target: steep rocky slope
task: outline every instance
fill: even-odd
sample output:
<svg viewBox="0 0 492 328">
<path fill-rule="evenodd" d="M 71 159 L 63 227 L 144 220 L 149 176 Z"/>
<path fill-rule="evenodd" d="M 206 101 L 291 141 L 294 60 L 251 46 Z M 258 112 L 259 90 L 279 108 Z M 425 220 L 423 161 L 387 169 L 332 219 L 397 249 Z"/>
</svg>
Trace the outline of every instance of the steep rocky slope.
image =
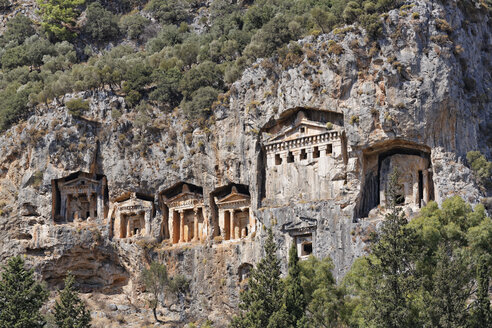
<svg viewBox="0 0 492 328">
<path fill-rule="evenodd" d="M 483 8 L 464 6 L 459 2 L 412 1 L 412 5 L 403 10 L 394 10 L 384 17 L 384 36 L 373 42 L 357 26 L 339 29 L 327 35 L 311 36 L 299 41 L 303 55 L 292 55 L 290 61 L 275 58 L 258 60 L 214 106 L 214 115 L 199 128 L 176 111 L 168 114 L 153 110 L 145 120 L 126 106 L 123 98 L 109 91 L 87 92 L 66 97 L 82 97 L 90 101 L 91 110 L 82 117 L 71 116 L 62 104 L 55 103 L 37 108 L 37 114 L 7 131 L 0 138 L 0 261 L 15 254 L 27 254 L 27 259 L 52 288 L 58 286 L 68 269 L 74 273 L 84 291 L 102 294 L 106 304 L 119 303 L 100 310 L 95 315 L 116 319 L 115 312 L 124 315 L 128 326 L 141 324 L 150 313 L 136 309 L 146 307 L 140 276 L 141 269 L 153 260 L 164 262 L 172 273 L 181 272 L 191 279 L 190 301 L 181 313 L 163 312 L 170 319 L 183 322 L 209 318 L 219 326 L 224 325 L 236 309 L 240 287 L 239 268 L 243 263 L 254 263 L 260 258 L 265 226 L 273 228 L 284 264 L 292 237 L 286 230 L 289 224 L 303 224 L 302 218 L 315 219 L 313 249 L 318 257 L 331 256 L 335 264 L 335 276 L 342 277 L 356 257 L 364 253 L 365 244 L 384 211 L 374 204 L 372 174 L 378 154 L 402 148 L 428 154 L 434 197 L 437 202 L 453 195 L 460 195 L 471 203 L 478 203 L 483 197 L 464 161 L 469 150 L 479 150 L 491 158 L 492 113 L 491 94 L 491 26 Z M 161 236 L 163 215 L 159 207 L 151 225 L 151 237 L 127 241 L 110 238 L 110 220 L 56 225 L 52 219 L 52 181 L 75 171 L 95 172 L 106 175 L 110 200 L 129 190 L 155 195 L 178 181 L 186 181 L 202 187 L 210 235 L 205 242 L 171 247 Z M 343 114 L 343 150 L 332 163 L 330 179 L 338 183 L 331 197 L 313 197 L 294 193 L 303 184 L 314 183 L 301 176 L 284 176 L 286 188 L 278 200 L 269 203 L 264 186 L 268 173 L 264 146 L 270 126 L 298 107 Z M 236 242 L 222 242 L 214 236 L 212 191 L 231 183 L 249 186 L 251 209 L 258 222 L 256 234 Z"/>
</svg>

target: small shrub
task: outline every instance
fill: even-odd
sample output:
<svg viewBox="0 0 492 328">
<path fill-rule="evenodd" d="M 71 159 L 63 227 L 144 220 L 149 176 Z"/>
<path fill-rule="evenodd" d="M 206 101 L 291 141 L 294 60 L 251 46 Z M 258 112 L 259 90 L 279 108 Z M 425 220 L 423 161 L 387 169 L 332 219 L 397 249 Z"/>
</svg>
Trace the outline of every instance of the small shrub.
<svg viewBox="0 0 492 328">
<path fill-rule="evenodd" d="M 492 162 L 488 161 L 483 154 L 478 151 L 471 151 L 467 153 L 466 158 L 479 183 L 488 188 L 491 184 L 492 172 Z"/>
<path fill-rule="evenodd" d="M 349 122 L 351 125 L 358 124 L 359 122 L 359 116 L 353 115 L 352 115 Z"/>
<path fill-rule="evenodd" d="M 328 130 L 332 130 L 333 128 L 333 123 L 329 122 L 327 124 L 326 122 L 326 127 Z"/>
<path fill-rule="evenodd" d="M 73 98 L 66 102 L 66 106 L 70 114 L 74 116 L 81 116 L 82 114 L 90 109 L 89 102 L 82 100 L 84 99 L 77 98 Z"/>
<path fill-rule="evenodd" d="M 108 40 L 115 37 L 119 32 L 116 16 L 109 11 L 104 8 L 99 2 L 92 2 L 87 8 L 86 16 L 87 20 L 85 27 L 86 32 L 90 34 L 95 40 Z"/>
<path fill-rule="evenodd" d="M 33 174 L 32 179 L 32 186 L 36 188 L 40 187 L 43 181 L 44 173 L 40 171 L 37 171 Z"/>
<path fill-rule="evenodd" d="M 216 236 L 213 238 L 214 242 L 219 244 L 222 243 L 223 239 L 223 237 L 219 235 L 220 236 Z"/>
<path fill-rule="evenodd" d="M 449 23 L 444 19 L 436 19 L 436 21 L 435 21 L 437 29 L 441 31 L 447 32 L 449 33 L 453 31 L 453 30 Z"/>
<path fill-rule="evenodd" d="M 120 19 L 119 24 L 118 24 L 122 32 L 126 33 L 127 36 L 131 39 L 138 39 L 146 27 L 150 22 L 148 19 L 139 14 L 130 15 L 124 16 Z"/>
<path fill-rule="evenodd" d="M 341 46 L 333 40 L 329 40 L 328 43 L 328 48 L 327 52 L 330 54 L 340 55 L 343 54 L 344 50 L 342 46 Z"/>
<path fill-rule="evenodd" d="M 417 12 L 413 12 L 412 15 L 412 19 L 415 19 L 416 20 L 420 18 L 420 14 Z"/>
</svg>

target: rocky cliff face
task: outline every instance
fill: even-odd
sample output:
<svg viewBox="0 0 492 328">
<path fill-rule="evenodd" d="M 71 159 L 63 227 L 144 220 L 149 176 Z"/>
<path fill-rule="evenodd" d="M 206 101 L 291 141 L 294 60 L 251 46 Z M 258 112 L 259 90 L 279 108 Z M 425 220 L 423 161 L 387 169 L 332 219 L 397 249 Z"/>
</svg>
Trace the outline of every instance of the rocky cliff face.
<svg viewBox="0 0 492 328">
<path fill-rule="evenodd" d="M 443 6 L 440 2 L 414 1 L 409 8 L 391 11 L 384 19 L 384 34 L 378 41 L 369 40 L 361 30 L 352 26 L 324 35 L 308 37 L 298 42 L 303 55 L 260 60 L 250 68 L 215 105 L 213 116 L 206 123 L 192 124 L 178 112 L 164 113 L 155 110 L 145 114 L 132 112 L 120 97 L 108 91 L 88 92 L 76 95 L 90 101 L 91 110 L 82 117 L 71 116 L 62 104 L 54 103 L 37 109 L 37 114 L 7 131 L 0 138 L 0 257 L 2 261 L 15 254 L 27 254 L 27 259 L 52 288 L 57 286 L 69 270 L 75 274 L 84 291 L 103 294 L 107 303 L 121 302 L 96 313 L 98 317 L 115 318 L 114 313 L 124 314 L 128 324 L 138 326 L 148 313 L 125 304 L 145 307 L 145 295 L 139 278 L 142 269 L 154 259 L 166 263 L 171 272 L 185 274 L 191 281 L 190 302 L 178 313 L 164 312 L 170 319 L 183 322 L 209 318 L 222 327 L 235 311 L 238 300 L 242 265 L 255 263 L 260 257 L 266 227 L 272 227 L 285 265 L 289 244 L 300 235 L 312 237 L 312 251 L 319 257 L 332 256 L 336 277 L 341 278 L 356 257 L 362 255 L 371 230 L 376 227 L 384 212 L 381 163 L 387 158 L 396 163 L 394 155 L 403 156 L 401 169 L 418 171 L 421 176 L 406 177 L 404 195 L 407 214 L 413 215 L 421 204 L 433 198 L 438 202 L 453 195 L 460 195 L 471 203 L 478 203 L 483 196 L 464 162 L 466 151 L 479 150 L 491 158 L 492 107 L 490 96 L 492 63 L 490 22 L 481 9 L 452 2 Z M 302 185 L 314 182 L 292 173 L 279 180 L 286 189 L 271 202 L 264 183 L 269 177 L 269 158 L 265 150 L 271 126 L 300 109 L 315 111 L 328 111 L 344 117 L 338 129 L 341 141 L 340 152 L 333 152 L 332 159 L 294 166 L 319 173 L 328 166 L 330 172 L 322 178 L 336 186 L 329 198 L 294 192 Z M 52 218 L 53 196 L 51 182 L 75 171 L 95 172 L 106 175 L 110 200 L 129 190 L 155 195 L 157 209 L 147 238 L 124 240 L 111 239 L 110 218 L 88 222 L 55 224 Z M 171 246 L 162 236 L 164 214 L 156 196 L 159 192 L 179 181 L 186 181 L 202 187 L 209 229 L 206 242 Z M 236 242 L 224 242 L 216 237 L 214 190 L 232 183 L 248 186 L 251 197 L 251 211 L 257 222 L 257 233 Z M 422 158 L 423 168 L 417 167 L 413 157 Z"/>
</svg>

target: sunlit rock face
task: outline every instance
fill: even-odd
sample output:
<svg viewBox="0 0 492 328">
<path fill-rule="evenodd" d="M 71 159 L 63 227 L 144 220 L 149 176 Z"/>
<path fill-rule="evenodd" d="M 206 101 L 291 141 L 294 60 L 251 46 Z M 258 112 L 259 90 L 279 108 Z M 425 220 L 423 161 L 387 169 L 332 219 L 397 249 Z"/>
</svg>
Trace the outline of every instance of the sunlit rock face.
<svg viewBox="0 0 492 328">
<path fill-rule="evenodd" d="M 358 28 L 342 33 L 306 37 L 298 42 L 305 52 L 315 52 L 315 58 L 305 58 L 299 65 L 283 67 L 276 59 L 260 60 L 247 70 L 213 110 L 213 119 L 199 129 L 178 113 L 150 112 L 152 126 L 142 127 L 134 124 L 135 114 L 118 95 L 104 90 L 65 96 L 83 98 L 90 102 L 90 110 L 83 119 L 71 116 L 63 105 L 55 103 L 37 109 L 37 114 L 0 135 L 0 260 L 16 254 L 26 254 L 26 259 L 53 288 L 59 285 L 67 271 L 72 271 L 86 292 L 103 294 L 107 302 L 114 301 L 127 318 L 144 315 L 128 309 L 130 303 L 147 311 L 140 272 L 154 259 L 166 264 L 170 274 L 181 273 L 190 279 L 190 301 L 179 316 L 161 309 L 163 315 L 182 322 L 208 318 L 218 327 L 225 326 L 237 309 L 240 291 L 247 283 L 248 270 L 261 258 L 267 227 L 272 227 L 285 273 L 288 249 L 295 242 L 300 256 L 332 257 L 337 280 L 347 272 L 355 258 L 365 254 L 371 232 L 378 227 L 386 209 L 385 192 L 391 172 L 399 170 L 400 205 L 411 218 L 432 198 L 439 203 L 455 194 L 476 205 L 483 196 L 465 162 L 466 151 L 479 150 L 490 158 L 492 106 L 489 98 L 480 96 L 491 92 L 490 24 L 480 11 L 471 17 L 453 4 L 417 0 L 412 10 L 420 14 L 418 20 L 391 10 L 384 22 L 384 34 L 373 44 Z M 443 34 L 435 25 L 436 18 L 445 18 L 454 29 L 446 43 L 438 43 L 436 37 Z M 340 56 L 326 51 L 331 39 L 344 49 Z M 116 119 L 111 116 L 111 110 L 118 107 L 124 115 Z M 474 80 L 474 90 L 464 88 L 465 78 Z"/>
</svg>

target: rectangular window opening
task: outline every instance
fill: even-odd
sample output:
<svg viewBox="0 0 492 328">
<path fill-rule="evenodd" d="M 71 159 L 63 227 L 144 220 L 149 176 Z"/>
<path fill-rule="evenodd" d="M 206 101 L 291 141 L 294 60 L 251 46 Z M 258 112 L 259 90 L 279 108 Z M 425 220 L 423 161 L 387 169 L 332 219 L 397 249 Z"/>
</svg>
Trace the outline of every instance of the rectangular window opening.
<svg viewBox="0 0 492 328">
<path fill-rule="evenodd" d="M 275 165 L 281 165 L 282 163 L 282 157 L 281 159 L 280 154 L 275 154 Z"/>
<path fill-rule="evenodd" d="M 418 199 L 418 206 L 421 207 L 423 198 L 423 173 L 420 169 L 418 172 L 418 190 L 419 194 Z"/>
<path fill-rule="evenodd" d="M 332 145 L 330 144 L 328 144 L 326 150 L 326 155 L 332 155 Z"/>
<path fill-rule="evenodd" d="M 318 147 L 316 147 L 318 146 L 314 147 L 313 156 L 313 158 L 319 158 L 320 156 L 320 152 Z"/>
<path fill-rule="evenodd" d="M 301 151 L 300 158 L 302 160 L 306 160 L 307 158 L 307 154 L 306 149 L 302 149 Z"/>
<path fill-rule="evenodd" d="M 294 158 L 293 153 L 289 151 L 288 154 L 287 159 L 287 163 L 292 163 L 294 162 Z"/>
</svg>

